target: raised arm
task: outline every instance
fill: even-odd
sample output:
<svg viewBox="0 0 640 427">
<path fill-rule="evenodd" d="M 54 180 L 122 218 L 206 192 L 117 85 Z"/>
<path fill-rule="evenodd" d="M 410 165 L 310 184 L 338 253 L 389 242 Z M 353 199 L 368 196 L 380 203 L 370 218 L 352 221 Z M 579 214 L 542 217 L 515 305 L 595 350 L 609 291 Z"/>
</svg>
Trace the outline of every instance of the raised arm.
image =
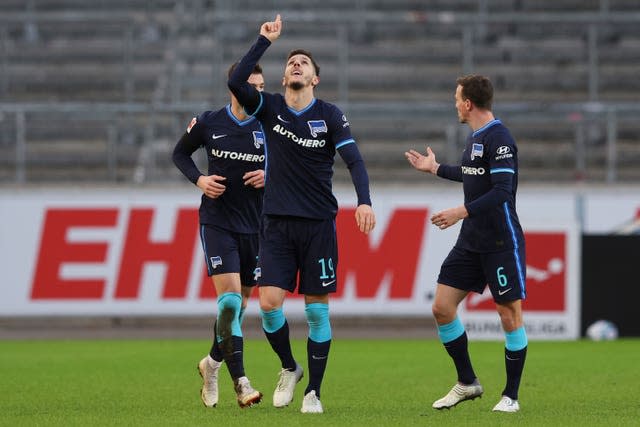
<svg viewBox="0 0 640 427">
<path fill-rule="evenodd" d="M 260 30 L 260 34 L 266 38 L 271 42 L 274 42 L 280 35 L 282 28 L 282 22 L 280 14 L 277 14 L 274 21 L 268 21 L 262 24 Z"/>
<path fill-rule="evenodd" d="M 274 21 L 266 22 L 261 25 L 259 37 L 246 54 L 239 62 L 228 81 L 228 87 L 249 115 L 255 115 L 260 109 L 262 102 L 262 95 L 250 84 L 247 81 L 255 66 L 271 43 L 279 37 L 282 25 L 279 13 Z"/>
</svg>

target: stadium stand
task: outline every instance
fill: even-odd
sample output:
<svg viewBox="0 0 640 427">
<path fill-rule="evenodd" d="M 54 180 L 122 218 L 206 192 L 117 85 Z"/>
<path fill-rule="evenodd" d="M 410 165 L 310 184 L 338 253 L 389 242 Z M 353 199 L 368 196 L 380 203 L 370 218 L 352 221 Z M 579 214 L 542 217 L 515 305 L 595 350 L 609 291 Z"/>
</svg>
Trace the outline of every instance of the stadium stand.
<svg viewBox="0 0 640 427">
<path fill-rule="evenodd" d="M 375 183 L 405 183 L 414 176 L 403 157 L 404 150 L 432 145 L 443 161 L 455 161 L 467 130 L 457 123 L 452 101 L 455 77 L 470 72 L 488 74 L 496 86 L 495 114 L 508 123 L 520 145 L 522 181 L 638 181 L 640 123 L 635 119 L 640 109 L 634 106 L 640 84 L 640 3 L 630 0 L 436 0 L 432 1 L 328 0 L 300 8 L 297 1 L 122 0 L 85 2 L 78 0 L 2 0 L 0 12 L 0 183 L 85 181 L 90 182 L 185 182 L 170 162 L 169 153 L 191 116 L 207 108 L 217 108 L 228 99 L 224 76 L 228 65 L 241 56 L 255 37 L 259 24 L 280 10 L 285 18 L 285 34 L 263 60 L 268 90 L 279 91 L 284 54 L 300 45 L 314 52 L 322 68 L 318 97 L 338 103 L 347 113 Z M 336 168 L 338 183 L 350 180 L 346 171 Z"/>
</svg>

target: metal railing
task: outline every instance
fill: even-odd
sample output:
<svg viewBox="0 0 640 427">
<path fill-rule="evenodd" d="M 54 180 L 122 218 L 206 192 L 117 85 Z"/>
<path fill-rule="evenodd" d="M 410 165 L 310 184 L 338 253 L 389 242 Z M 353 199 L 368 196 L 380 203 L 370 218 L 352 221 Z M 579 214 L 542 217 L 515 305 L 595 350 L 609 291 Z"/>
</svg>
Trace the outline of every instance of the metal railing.
<svg viewBox="0 0 640 427">
<path fill-rule="evenodd" d="M 131 180 L 141 182 L 161 174 L 167 179 L 179 179 L 174 175 L 161 172 L 169 148 L 183 131 L 187 118 L 214 105 L 220 106 L 229 101 L 222 72 L 257 34 L 258 24 L 274 15 L 272 10 L 237 10 L 233 2 L 217 1 L 213 10 L 205 10 L 202 1 L 178 1 L 172 10 L 131 14 L 121 11 L 79 12 L 32 11 L 0 13 L 0 143 L 3 153 L 0 157 L 0 183 L 27 183 L 40 179 L 35 170 L 43 164 L 31 150 L 38 142 L 29 129 L 33 118 L 55 113 L 60 121 L 52 133 L 91 116 L 104 149 L 104 173 L 94 180 L 116 182 Z M 347 71 L 354 65 L 353 58 L 372 26 L 387 25 L 402 28 L 442 30 L 459 42 L 459 63 L 451 68 L 462 73 L 477 72 L 479 47 L 486 45 L 494 26 L 538 26 L 551 29 L 571 25 L 584 38 L 585 54 L 579 65 L 585 67 L 586 75 L 579 102 L 550 101 L 496 102 L 497 113 L 505 120 L 519 126 L 534 123 L 542 127 L 562 123 L 572 129 L 571 146 L 574 151 L 565 166 L 572 169 L 571 179 L 590 179 L 590 159 L 595 151 L 603 162 L 598 180 L 610 183 L 628 179 L 620 174 L 620 166 L 635 155 L 633 141 L 640 141 L 640 125 L 632 125 L 640 110 L 633 102 L 602 96 L 601 39 L 619 25 L 640 28 L 640 11 L 614 11 L 607 0 L 600 1 L 596 10 L 576 12 L 490 12 L 487 0 L 479 0 L 477 9 L 466 12 L 433 11 L 426 10 L 374 11 L 367 0 L 358 0 L 342 10 L 324 10 L 320 13 L 295 10 L 281 11 L 295 34 L 313 37 L 315 28 L 325 44 L 336 47 L 332 65 L 339 71 L 339 78 L 326 79 L 336 99 L 329 99 L 339 105 L 354 122 L 366 117 L 377 117 L 390 123 L 401 118 L 437 118 L 442 121 L 441 134 L 448 158 L 453 161 L 465 132 L 456 124 L 451 102 L 418 102 L 394 98 L 384 101 L 366 101 L 354 96 L 355 77 Z M 26 102 L 11 98 L 10 48 L 17 26 L 23 26 L 25 36 L 37 34 L 38 25 L 79 23 L 121 27 L 121 36 L 113 39 L 121 48 L 122 91 L 118 101 L 114 102 Z M 159 29 L 167 53 L 154 76 L 156 88 L 146 100 L 140 102 L 133 69 L 136 63 L 136 50 L 143 48 L 137 36 L 150 26 Z M 211 66 L 211 74 L 200 91 L 210 93 L 205 100 L 195 101 L 186 96 L 183 89 L 187 71 L 179 66 L 187 61 L 178 40 L 208 37 L 213 41 L 212 52 L 202 52 Z M 124 161 L 120 154 L 125 145 L 137 159 Z M 596 125 L 603 131 L 595 138 L 590 134 L 589 128 Z M 549 141 L 529 139 L 544 149 Z M 133 172 L 126 174 L 118 173 L 126 164 Z M 278 87 L 278 77 L 268 76 L 274 87 Z M 626 124 L 624 139 L 620 134 L 620 123 Z M 70 164 L 82 161 L 70 156 Z M 421 65 L 418 55 L 415 63 L 408 67 Z M 398 69 L 399 79 L 407 67 Z M 626 146 L 625 151 L 621 148 L 621 137 Z"/>
<path fill-rule="evenodd" d="M 188 119 L 196 112 L 205 110 L 207 105 L 190 103 L 153 105 L 132 103 L 112 104 L 72 103 L 62 104 L 14 104 L 0 103 L 0 129 L 2 137 L 2 163 L 6 173 L 0 177 L 3 183 L 28 183 L 48 179 L 37 172 L 48 164 L 37 152 L 30 153 L 29 146 L 48 145 L 49 152 L 56 149 L 56 141 L 40 141 L 30 137 L 29 123 L 55 113 L 57 124 L 53 133 L 91 118 L 92 124 L 102 135 L 103 150 L 97 153 L 98 159 L 84 159 L 93 172 L 88 171 L 83 181 L 110 182 L 123 182 L 168 181 L 181 179 L 173 169 L 169 158 L 172 147 L 183 132 Z M 587 180 L 614 183 L 620 181 L 621 157 L 635 154 L 635 159 L 640 160 L 640 144 L 633 146 L 621 155 L 618 143 L 618 121 L 634 123 L 640 111 L 640 107 L 630 103 L 609 104 L 603 103 L 575 104 L 571 103 L 559 104 L 505 103 L 496 106 L 496 114 L 511 127 L 517 140 L 519 140 L 518 127 L 543 127 L 552 122 L 559 123 L 571 131 L 571 155 L 561 163 L 546 166 L 553 173 L 553 168 L 562 167 L 567 174 L 556 174 L 556 180 Z M 378 121 L 392 126 L 396 118 L 411 116 L 419 120 L 438 121 L 445 150 L 440 159 L 456 163 L 459 150 L 468 132 L 467 128 L 457 125 L 451 103 L 396 103 L 384 105 L 364 103 L 350 103 L 348 114 L 353 125 L 364 119 Z M 543 165 L 547 156 L 558 155 L 552 142 L 527 139 L 527 144 L 537 145 L 546 151 L 536 154 Z M 77 158 L 86 148 L 79 145 L 69 152 L 69 161 L 56 164 L 61 168 L 82 166 Z M 388 170 L 395 165 L 391 158 L 370 156 L 369 168 Z M 400 139 L 386 142 L 397 146 L 398 159 L 406 148 Z M 521 159 L 521 171 L 524 176 L 541 166 L 535 164 L 528 172 L 526 160 Z M 588 157 L 597 157 L 599 176 L 591 173 L 594 166 L 588 163 Z M 589 135 L 588 128 L 596 124 L 601 130 L 596 137 Z M 364 147 L 371 143 L 365 139 L 359 142 Z M 131 132 L 138 134 L 132 143 Z M 117 155 L 127 152 L 128 159 Z M 426 140 L 419 143 L 425 145 L 431 142 Z M 392 173 L 389 182 L 395 181 Z M 175 126 L 165 126 L 169 121 Z M 389 109 L 395 112 L 389 116 Z M 375 144 L 369 148 L 375 150 Z"/>
</svg>

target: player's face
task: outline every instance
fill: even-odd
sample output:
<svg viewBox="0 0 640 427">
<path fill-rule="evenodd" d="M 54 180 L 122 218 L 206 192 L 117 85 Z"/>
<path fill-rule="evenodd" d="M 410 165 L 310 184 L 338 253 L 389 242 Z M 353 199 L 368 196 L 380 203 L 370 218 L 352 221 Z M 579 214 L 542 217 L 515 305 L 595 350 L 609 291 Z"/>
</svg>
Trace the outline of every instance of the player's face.
<svg viewBox="0 0 640 427">
<path fill-rule="evenodd" d="M 265 85 L 263 76 L 261 74 L 253 73 L 255 74 L 251 74 L 247 81 L 250 84 L 257 90 L 261 92 L 264 90 Z"/>
<path fill-rule="evenodd" d="M 469 115 L 470 104 L 471 104 L 469 100 L 463 99 L 462 94 L 462 86 L 458 85 L 456 89 L 455 98 L 455 104 L 457 111 L 458 115 L 458 119 L 460 123 L 467 123 Z"/>
<path fill-rule="evenodd" d="M 319 80 L 315 73 L 315 69 L 310 58 L 302 54 L 291 56 L 287 62 L 285 69 L 283 80 L 283 86 L 296 90 L 300 90 L 306 87 L 318 85 Z"/>
</svg>

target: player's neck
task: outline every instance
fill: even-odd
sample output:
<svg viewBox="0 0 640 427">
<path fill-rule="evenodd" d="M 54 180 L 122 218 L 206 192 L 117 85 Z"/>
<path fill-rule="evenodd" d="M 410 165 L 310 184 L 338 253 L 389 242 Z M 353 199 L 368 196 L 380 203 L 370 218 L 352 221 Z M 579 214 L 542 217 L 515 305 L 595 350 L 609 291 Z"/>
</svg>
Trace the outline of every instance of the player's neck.
<svg viewBox="0 0 640 427">
<path fill-rule="evenodd" d="M 474 132 L 483 127 L 487 124 L 495 119 L 493 113 L 489 110 L 478 110 L 469 118 L 468 123 L 471 128 Z"/>
<path fill-rule="evenodd" d="M 295 90 L 288 88 L 285 91 L 285 101 L 288 107 L 293 109 L 297 111 L 300 111 L 307 107 L 314 99 L 314 93 L 312 87 L 308 87 L 300 90 Z"/>
<path fill-rule="evenodd" d="M 232 99 L 231 106 L 231 111 L 233 115 L 237 120 L 242 122 L 242 121 L 246 120 L 248 116 L 247 116 L 243 107 L 237 102 L 233 102 L 233 100 Z"/>
</svg>

